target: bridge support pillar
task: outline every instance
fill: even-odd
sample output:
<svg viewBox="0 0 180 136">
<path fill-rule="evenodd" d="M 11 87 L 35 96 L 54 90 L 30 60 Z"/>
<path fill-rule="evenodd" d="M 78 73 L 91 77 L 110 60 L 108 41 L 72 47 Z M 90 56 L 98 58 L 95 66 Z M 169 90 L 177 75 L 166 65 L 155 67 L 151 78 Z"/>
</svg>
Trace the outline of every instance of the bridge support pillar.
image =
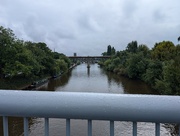
<svg viewBox="0 0 180 136">
<path fill-rule="evenodd" d="M 89 70 L 90 66 L 89 61 L 87 64 L 87 67 Z"/>
</svg>

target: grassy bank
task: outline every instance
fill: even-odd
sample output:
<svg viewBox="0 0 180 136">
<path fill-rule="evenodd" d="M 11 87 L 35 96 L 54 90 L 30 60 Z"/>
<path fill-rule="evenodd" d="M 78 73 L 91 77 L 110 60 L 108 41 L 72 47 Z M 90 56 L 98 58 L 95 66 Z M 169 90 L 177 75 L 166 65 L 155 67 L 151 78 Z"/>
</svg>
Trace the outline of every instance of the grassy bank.
<svg viewBox="0 0 180 136">
<path fill-rule="evenodd" d="M 27 78 L 23 77 L 16 77 L 10 78 L 0 79 L 0 89 L 13 90 L 20 90 L 28 86 L 34 81 L 40 80 L 43 79 L 51 77 L 47 75 L 44 76 L 40 77 Z"/>
</svg>

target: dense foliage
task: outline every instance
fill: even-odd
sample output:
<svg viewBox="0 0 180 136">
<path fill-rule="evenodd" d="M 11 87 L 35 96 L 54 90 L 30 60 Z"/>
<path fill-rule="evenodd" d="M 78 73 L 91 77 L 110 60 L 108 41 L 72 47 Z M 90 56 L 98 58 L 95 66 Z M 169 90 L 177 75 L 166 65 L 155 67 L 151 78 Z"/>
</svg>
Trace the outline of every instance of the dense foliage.
<svg viewBox="0 0 180 136">
<path fill-rule="evenodd" d="M 111 58 L 112 59 L 107 60 L 104 62 L 100 62 L 101 66 L 102 64 L 106 70 L 111 71 L 119 75 L 123 75 L 129 77 L 129 78 L 140 79 L 144 81 L 163 94 L 169 94 L 180 95 L 180 45 L 175 46 L 172 42 L 168 41 L 163 41 L 155 44 L 153 48 L 151 50 L 145 45 L 138 45 L 137 41 L 132 41 L 132 42 L 128 44 L 126 49 L 122 51 L 117 51 L 114 56 L 113 54 Z M 102 53 L 105 54 L 107 53 Z"/>
<path fill-rule="evenodd" d="M 71 63 L 69 59 L 64 55 L 56 52 L 52 52 L 52 50 L 48 48 L 46 44 L 41 42 L 37 43 L 32 42 L 28 41 L 28 42 L 16 38 L 12 30 L 11 29 L 7 29 L 1 26 L 0 27 L 0 78 L 1 80 L 7 78 L 11 79 L 15 77 L 23 76 L 28 78 L 41 77 L 45 75 L 49 76 L 53 76 L 61 73 L 67 71 L 70 66 Z"/>
</svg>

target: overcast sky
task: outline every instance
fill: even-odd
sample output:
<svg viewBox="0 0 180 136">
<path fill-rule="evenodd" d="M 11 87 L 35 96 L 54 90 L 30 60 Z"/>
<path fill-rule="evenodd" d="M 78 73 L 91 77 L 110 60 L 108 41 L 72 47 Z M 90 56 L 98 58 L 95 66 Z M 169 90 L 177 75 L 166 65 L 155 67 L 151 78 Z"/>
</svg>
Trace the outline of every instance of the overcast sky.
<svg viewBox="0 0 180 136">
<path fill-rule="evenodd" d="M 139 44 L 145 44 L 151 49 L 157 41 L 158 42 L 165 40 L 171 40 L 175 45 L 178 44 L 177 38 L 180 36 L 180 0 L 0 0 L 0 25 L 13 30 L 17 37 L 26 41 L 39 42 L 45 42 L 50 49 L 63 53 L 69 56 L 75 52 L 79 55 L 101 55 L 102 52 L 106 51 L 108 45 L 112 45 L 118 50 L 124 50 L 130 41 L 137 40 Z"/>
</svg>

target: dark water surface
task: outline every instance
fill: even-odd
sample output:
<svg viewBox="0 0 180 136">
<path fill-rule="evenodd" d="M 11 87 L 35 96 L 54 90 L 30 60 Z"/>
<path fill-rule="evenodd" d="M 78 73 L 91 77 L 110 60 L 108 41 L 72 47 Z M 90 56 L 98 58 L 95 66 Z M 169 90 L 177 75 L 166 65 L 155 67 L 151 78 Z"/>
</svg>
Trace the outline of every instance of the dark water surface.
<svg viewBox="0 0 180 136">
<path fill-rule="evenodd" d="M 103 70 L 96 64 L 92 64 L 90 69 L 88 70 L 86 64 L 81 64 L 73 69 L 72 71 L 65 75 L 56 79 L 51 80 L 46 84 L 39 88 L 38 89 L 39 91 L 44 90 L 52 91 L 75 92 L 88 92 L 105 93 L 126 94 L 158 94 L 156 92 L 143 82 L 129 79 L 124 77 L 120 77 L 114 74 L 107 72 Z M 50 136 L 65 136 L 66 129 L 65 125 L 66 119 L 50 119 L 50 125 L 49 123 L 50 131 Z M 29 126 L 30 136 L 44 136 L 44 119 L 38 118 L 29 118 Z M 71 120 L 71 136 L 87 136 L 87 120 Z M 23 122 L 22 118 L 9 118 L 10 123 L 9 124 L 10 136 L 23 136 Z M 109 136 L 109 121 L 93 121 L 93 136 Z M 132 122 L 121 122 L 117 121 L 115 124 L 115 136 L 132 136 Z M 138 136 L 155 136 L 155 124 L 151 123 L 143 123 L 139 122 L 138 125 Z M 175 129 L 173 125 L 165 124 L 161 124 L 161 136 L 174 136 Z M 0 135 L 2 135 L 2 119 L 0 119 Z"/>
</svg>

